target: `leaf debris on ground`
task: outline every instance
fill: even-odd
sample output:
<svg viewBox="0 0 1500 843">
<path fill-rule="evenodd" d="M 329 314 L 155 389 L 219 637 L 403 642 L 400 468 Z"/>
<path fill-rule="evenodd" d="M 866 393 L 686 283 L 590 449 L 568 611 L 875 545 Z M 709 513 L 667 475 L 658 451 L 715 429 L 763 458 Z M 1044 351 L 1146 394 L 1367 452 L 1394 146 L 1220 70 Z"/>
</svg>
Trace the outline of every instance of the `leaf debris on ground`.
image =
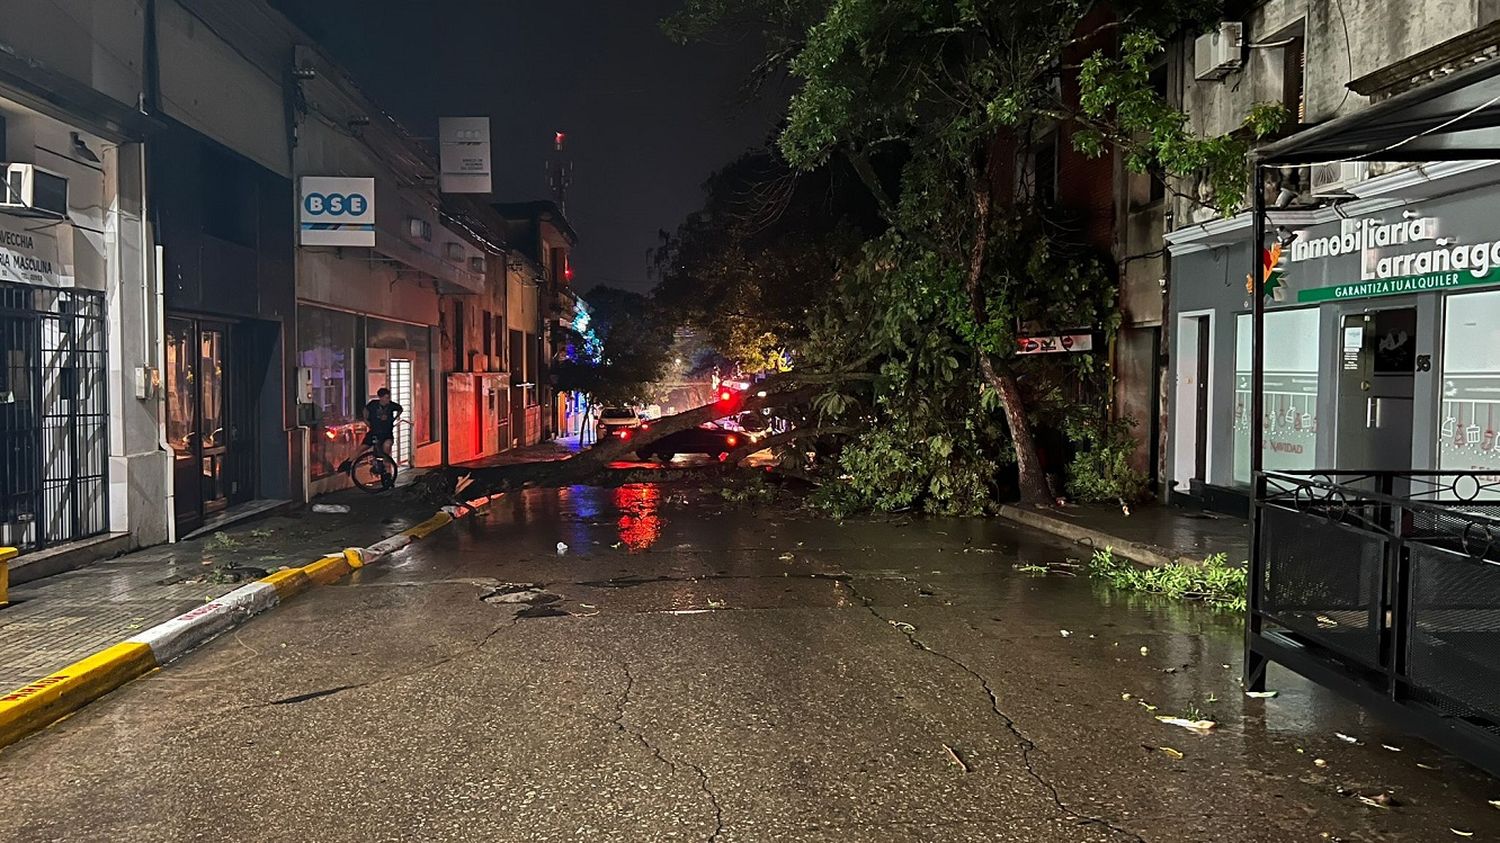
<svg viewBox="0 0 1500 843">
<path fill-rule="evenodd" d="M 1215 721 L 1203 719 L 1190 719 L 1178 717 L 1162 716 L 1158 715 L 1156 719 L 1164 724 L 1176 726 L 1196 732 L 1206 733 L 1218 726 Z"/>
</svg>

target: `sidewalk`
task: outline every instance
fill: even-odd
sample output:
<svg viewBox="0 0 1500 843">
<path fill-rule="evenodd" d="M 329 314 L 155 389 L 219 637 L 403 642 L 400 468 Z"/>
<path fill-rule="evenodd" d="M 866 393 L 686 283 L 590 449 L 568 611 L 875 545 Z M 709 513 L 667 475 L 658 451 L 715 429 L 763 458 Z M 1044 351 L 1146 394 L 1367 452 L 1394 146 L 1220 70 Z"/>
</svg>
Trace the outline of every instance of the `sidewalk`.
<svg viewBox="0 0 1500 843">
<path fill-rule="evenodd" d="M 1036 507 L 1004 506 L 1000 516 L 1029 527 L 1096 548 L 1112 547 L 1116 554 L 1144 564 L 1159 567 L 1175 562 L 1195 564 L 1216 553 L 1226 553 L 1228 563 L 1238 564 L 1248 560 L 1250 531 L 1248 521 L 1226 515 L 1159 505 L 1146 505 L 1131 509 L 1127 516 L 1118 505 L 1091 504 L 1062 507 Z"/>
<path fill-rule="evenodd" d="M 577 436 L 544 441 L 534 445 L 507 450 L 493 456 L 459 464 L 459 468 L 481 468 L 498 467 L 529 463 L 561 460 L 579 453 L 580 448 Z"/>
<path fill-rule="evenodd" d="M 433 506 L 414 501 L 401 492 L 377 495 L 352 490 L 319 497 L 317 504 L 346 504 L 352 511 L 342 514 L 315 513 L 308 509 L 251 521 L 198 539 L 146 549 L 11 588 L 9 606 L 0 610 L 0 693 L 31 683 L 117 642 L 228 593 L 278 567 L 302 565 L 327 553 L 375 542 L 432 516 Z"/>
</svg>

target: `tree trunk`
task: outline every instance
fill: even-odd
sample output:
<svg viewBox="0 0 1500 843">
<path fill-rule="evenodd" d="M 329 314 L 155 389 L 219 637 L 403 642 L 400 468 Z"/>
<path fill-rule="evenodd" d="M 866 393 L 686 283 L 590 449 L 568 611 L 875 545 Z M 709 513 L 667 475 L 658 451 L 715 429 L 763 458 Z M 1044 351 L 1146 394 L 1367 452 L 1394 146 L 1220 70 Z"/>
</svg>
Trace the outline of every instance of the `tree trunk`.
<svg viewBox="0 0 1500 843">
<path fill-rule="evenodd" d="M 586 482 L 607 470 L 613 461 L 634 458 L 634 452 L 660 438 L 739 411 L 795 404 L 807 401 L 819 391 L 819 387 L 800 381 L 807 376 L 790 374 L 761 383 L 763 389 L 738 399 L 729 408 L 716 402 L 659 419 L 631 440 L 608 439 L 565 459 L 494 467 L 436 469 L 424 477 L 420 492 L 446 500 L 461 478 L 469 478 L 473 484 L 464 494 L 474 497 L 520 488 L 527 485 L 563 485 Z M 847 379 L 868 377 L 864 375 L 850 375 Z"/>
<path fill-rule="evenodd" d="M 981 355 L 981 368 L 986 381 L 998 392 L 1001 398 L 1017 461 L 1019 494 L 1021 503 L 1034 505 L 1054 502 L 1025 409 L 1019 386 L 1013 374 L 1007 370 L 997 371 L 988 356 Z"/>
<path fill-rule="evenodd" d="M 1052 498 L 1036 444 L 1025 410 L 1025 404 L 1018 384 L 1009 367 L 996 368 L 989 354 L 979 348 L 980 369 L 985 380 L 1001 397 L 1016 459 L 1020 499 L 1023 504 L 1051 503 Z M 971 186 L 975 217 L 974 241 L 971 245 L 966 285 L 971 312 L 977 327 L 982 328 L 989 318 L 981 284 L 985 268 L 992 215 L 992 184 L 990 168 L 991 158 L 986 154 L 975 166 Z"/>
<path fill-rule="evenodd" d="M 579 446 L 581 450 L 585 444 L 585 437 L 588 430 L 591 426 L 589 423 L 590 412 L 593 406 L 592 395 L 585 398 L 584 410 L 581 422 L 578 436 Z"/>
</svg>

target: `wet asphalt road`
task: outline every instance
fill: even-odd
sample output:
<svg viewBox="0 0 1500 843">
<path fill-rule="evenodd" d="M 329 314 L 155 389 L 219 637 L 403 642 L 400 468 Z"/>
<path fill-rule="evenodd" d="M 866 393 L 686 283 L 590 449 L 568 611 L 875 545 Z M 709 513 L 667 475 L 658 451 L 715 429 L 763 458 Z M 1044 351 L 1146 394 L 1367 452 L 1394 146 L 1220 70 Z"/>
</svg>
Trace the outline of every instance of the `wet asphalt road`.
<svg viewBox="0 0 1500 843">
<path fill-rule="evenodd" d="M 0 755 L 0 840 L 927 841 L 1251 841 L 1500 839 L 1500 786 L 1284 672 L 1272 672 L 1275 700 L 1248 700 L 1237 690 L 1240 636 L 1236 625 L 1204 609 L 1109 593 L 1081 578 L 1025 574 L 1015 565 L 1063 559 L 1077 551 L 990 521 L 828 522 L 797 513 L 726 507 L 708 493 L 636 486 L 534 491 L 496 503 L 490 516 L 448 528 L 389 562 L 297 599 Z M 1198 710 L 1221 724 L 1206 736 L 1157 722 L 1143 701 L 1165 715 Z M 1369 807 L 1356 798 L 1390 791 L 1398 807 Z"/>
</svg>

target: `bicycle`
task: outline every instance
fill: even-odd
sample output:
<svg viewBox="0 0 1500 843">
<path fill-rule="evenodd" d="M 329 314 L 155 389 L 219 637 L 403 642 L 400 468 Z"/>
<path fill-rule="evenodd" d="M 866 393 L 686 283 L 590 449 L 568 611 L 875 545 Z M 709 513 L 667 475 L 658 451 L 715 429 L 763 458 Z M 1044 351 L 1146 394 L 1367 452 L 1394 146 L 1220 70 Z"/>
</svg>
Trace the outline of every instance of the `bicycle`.
<svg viewBox="0 0 1500 843">
<path fill-rule="evenodd" d="M 377 448 L 378 440 L 372 439 L 367 431 L 365 439 L 365 447 L 354 457 L 341 466 L 341 470 L 345 471 L 357 487 L 364 491 L 371 493 L 383 492 L 394 487 L 400 467 L 393 458 Z M 398 420 L 396 424 L 409 423 L 404 420 Z"/>
</svg>

